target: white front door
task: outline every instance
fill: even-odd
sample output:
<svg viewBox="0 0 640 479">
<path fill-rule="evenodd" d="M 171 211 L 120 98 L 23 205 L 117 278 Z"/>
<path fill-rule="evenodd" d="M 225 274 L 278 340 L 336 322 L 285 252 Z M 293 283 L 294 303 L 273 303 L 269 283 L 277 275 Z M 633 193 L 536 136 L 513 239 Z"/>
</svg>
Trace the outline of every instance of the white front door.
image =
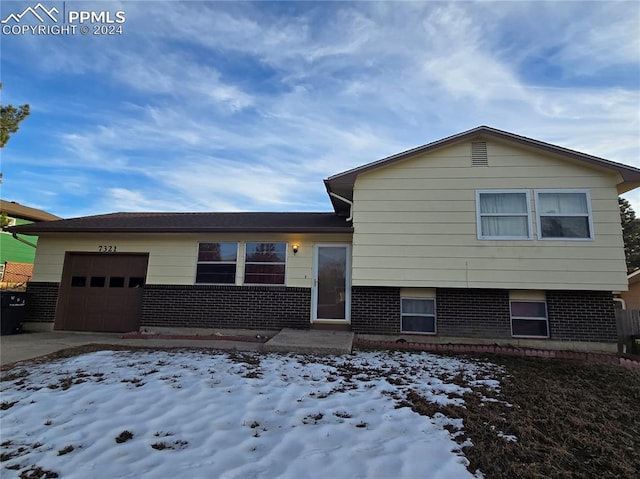
<svg viewBox="0 0 640 479">
<path fill-rule="evenodd" d="M 319 244 L 315 246 L 314 264 L 313 313 L 313 321 L 344 323 L 350 322 L 350 244 Z"/>
</svg>

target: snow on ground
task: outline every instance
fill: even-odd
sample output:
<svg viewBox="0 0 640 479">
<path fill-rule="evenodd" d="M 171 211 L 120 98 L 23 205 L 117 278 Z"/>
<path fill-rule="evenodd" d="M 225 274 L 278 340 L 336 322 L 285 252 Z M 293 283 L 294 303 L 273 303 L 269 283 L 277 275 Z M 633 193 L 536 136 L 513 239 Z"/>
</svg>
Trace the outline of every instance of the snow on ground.
<svg viewBox="0 0 640 479">
<path fill-rule="evenodd" d="M 198 351 L 113 352 L 101 351 L 44 364 L 27 366 L 8 371 L 2 383 L 2 407 L 0 428 L 3 478 L 18 477 L 26 471 L 57 473 L 62 478 L 311 478 L 423 478 L 438 479 L 482 477 L 467 471 L 461 447 L 445 426 L 463 427 L 460 419 L 448 419 L 438 413 L 432 418 L 416 414 L 408 407 L 397 407 L 411 389 L 433 403 L 464 405 L 462 396 L 474 383 L 497 390 L 498 382 L 487 378 L 496 370 L 494 365 L 421 353 L 363 352 L 341 357 Z"/>
</svg>

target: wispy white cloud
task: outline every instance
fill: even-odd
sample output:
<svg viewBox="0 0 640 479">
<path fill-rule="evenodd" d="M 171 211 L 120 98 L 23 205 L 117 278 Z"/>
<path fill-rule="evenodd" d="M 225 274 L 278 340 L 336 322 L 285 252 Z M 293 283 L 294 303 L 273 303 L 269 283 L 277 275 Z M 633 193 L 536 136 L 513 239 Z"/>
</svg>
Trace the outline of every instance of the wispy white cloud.
<svg viewBox="0 0 640 479">
<path fill-rule="evenodd" d="M 77 211 L 113 209 L 284 210 L 330 208 L 320 179 L 335 173 L 482 124 L 486 124 L 640 167 L 640 91 L 628 77 L 640 69 L 640 7 L 635 3 L 569 2 L 412 2 L 292 3 L 176 2 L 122 2 L 128 18 L 122 38 L 32 39 L 3 46 L 4 71 L 26 62 L 22 96 L 33 94 L 33 117 L 27 121 L 43 130 L 19 132 L 24 141 L 10 148 L 8 166 L 48 168 L 52 179 L 72 169 L 92 185 L 94 194 Z M 72 200 L 61 182 L 52 207 L 73 211 Z M 627 78 L 605 75 L 609 68 L 621 69 Z"/>
</svg>

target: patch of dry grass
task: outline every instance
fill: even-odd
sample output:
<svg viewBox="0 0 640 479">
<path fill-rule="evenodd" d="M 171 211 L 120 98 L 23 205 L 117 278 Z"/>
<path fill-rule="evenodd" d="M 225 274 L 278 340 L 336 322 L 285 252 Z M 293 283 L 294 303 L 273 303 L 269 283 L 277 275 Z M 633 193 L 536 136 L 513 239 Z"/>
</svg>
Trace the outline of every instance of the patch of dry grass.
<svg viewBox="0 0 640 479">
<path fill-rule="evenodd" d="M 505 374 L 500 378 L 502 387 L 498 402 L 481 401 L 479 394 L 465 394 L 466 409 L 455 409 L 463 417 L 465 435 L 471 439 L 473 446 L 464 448 L 464 452 L 470 463 L 469 470 L 474 471 L 479 468 L 487 479 L 527 478 L 637 478 L 640 472 L 640 374 L 619 367 L 568 361 L 527 358 L 493 357 L 486 359 L 505 367 Z M 505 439 L 504 435 L 516 436 L 515 442 Z"/>
</svg>

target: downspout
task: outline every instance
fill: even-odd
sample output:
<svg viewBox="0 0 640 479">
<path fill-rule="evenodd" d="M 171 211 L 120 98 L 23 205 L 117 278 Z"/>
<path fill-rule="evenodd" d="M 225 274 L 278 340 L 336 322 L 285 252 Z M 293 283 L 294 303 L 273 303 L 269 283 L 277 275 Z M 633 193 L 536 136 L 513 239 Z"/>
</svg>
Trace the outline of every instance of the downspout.
<svg viewBox="0 0 640 479">
<path fill-rule="evenodd" d="M 349 217 L 345 220 L 348 221 L 352 221 L 353 217 L 353 201 L 347 199 L 333 192 L 329 192 L 329 194 L 333 197 L 338 199 L 348 204 L 350 208 L 349 213 Z"/>
<path fill-rule="evenodd" d="M 30 246 L 34 248 L 37 248 L 37 245 L 25 239 L 18 237 L 18 234 L 14 232 L 12 235 L 14 239 L 19 241 Z"/>
</svg>

